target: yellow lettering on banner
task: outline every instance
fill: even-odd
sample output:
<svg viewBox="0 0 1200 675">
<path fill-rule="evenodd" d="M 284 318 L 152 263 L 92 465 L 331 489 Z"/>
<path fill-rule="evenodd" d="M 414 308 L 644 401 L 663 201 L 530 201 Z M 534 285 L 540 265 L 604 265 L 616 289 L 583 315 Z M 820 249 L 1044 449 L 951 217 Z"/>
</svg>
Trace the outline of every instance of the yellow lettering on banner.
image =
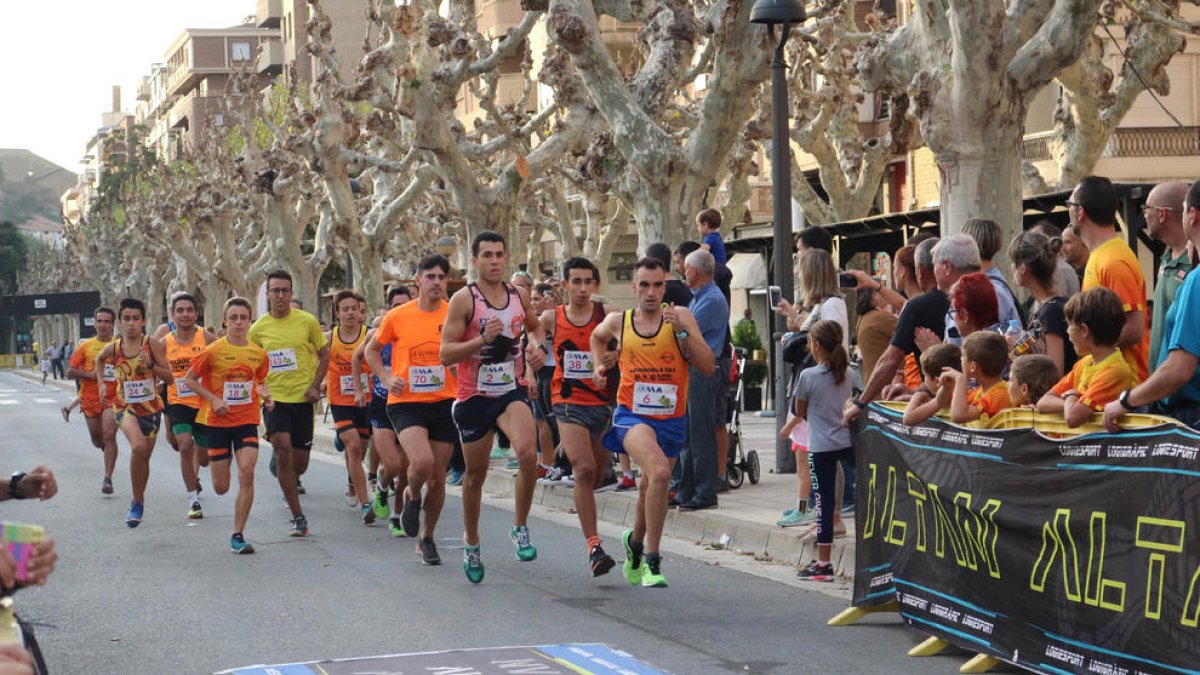
<svg viewBox="0 0 1200 675">
<path fill-rule="evenodd" d="M 1064 588 L 1067 598 L 1078 603 L 1082 598 L 1079 586 L 1078 554 L 1069 527 L 1070 509 L 1056 509 L 1054 521 L 1044 523 L 1042 530 L 1042 547 L 1031 573 L 1030 588 L 1038 592 L 1044 592 L 1047 578 L 1056 558 L 1061 556 Z"/>
<path fill-rule="evenodd" d="M 968 567 L 972 570 L 978 570 L 978 558 L 982 558 L 986 565 L 990 576 L 997 579 L 1001 578 L 998 558 L 996 554 L 996 545 L 998 537 L 998 529 L 993 518 L 1001 505 L 1000 501 L 989 498 L 977 512 L 972 509 L 972 495 L 961 491 L 955 496 L 955 519 L 963 533 L 966 544 L 965 550 Z"/>
<path fill-rule="evenodd" d="M 895 518 L 895 510 L 897 495 L 897 472 L 895 467 L 888 467 L 887 492 L 884 508 L 887 512 L 887 519 L 890 524 L 885 535 L 885 542 L 898 546 L 903 546 L 907 530 L 907 522 Z"/>
<path fill-rule="evenodd" d="M 945 539 L 949 538 L 953 554 L 957 563 L 966 568 L 965 545 L 963 534 L 959 529 L 957 524 L 949 515 L 938 494 L 939 487 L 929 482 L 928 487 L 935 528 L 935 540 L 934 553 L 939 558 L 945 558 Z"/>
<path fill-rule="evenodd" d="M 927 497 L 924 484 L 912 471 L 906 471 L 907 493 L 915 502 L 916 517 L 915 519 L 917 532 L 916 549 L 922 552 L 927 551 L 927 530 L 925 520 L 925 502 Z"/>
<path fill-rule="evenodd" d="M 877 465 L 874 463 L 870 463 L 866 466 L 869 472 L 866 514 L 862 535 L 864 540 L 872 538 L 874 533 L 875 517 L 877 501 L 875 488 L 876 482 Z"/>
<path fill-rule="evenodd" d="M 1195 628 L 1200 627 L 1200 567 L 1199 565 L 1191 580 L 1182 615 L 1181 624 L 1188 627 Z"/>
<path fill-rule="evenodd" d="M 1120 612 L 1124 610 L 1126 583 L 1103 578 L 1103 566 L 1106 548 L 1107 514 L 1103 512 L 1092 512 L 1089 525 L 1089 557 L 1084 591 L 1085 595 L 1084 600 L 1086 604 Z M 1116 593 L 1116 600 L 1111 599 L 1112 591 Z"/>
<path fill-rule="evenodd" d="M 1139 516 L 1137 520 L 1135 543 L 1137 547 L 1156 551 L 1149 554 L 1145 612 L 1146 618 L 1161 619 L 1162 592 L 1166 553 L 1179 553 L 1183 551 L 1186 528 L 1186 521 L 1170 520 L 1145 516 Z M 1184 612 L 1184 624 L 1187 625 L 1188 607 L 1192 601 L 1192 593 L 1190 589 Z M 1196 581 L 1194 577 L 1191 590 L 1195 590 Z M 1193 611 L 1193 621 L 1190 625 L 1195 626 L 1195 620 Z"/>
</svg>

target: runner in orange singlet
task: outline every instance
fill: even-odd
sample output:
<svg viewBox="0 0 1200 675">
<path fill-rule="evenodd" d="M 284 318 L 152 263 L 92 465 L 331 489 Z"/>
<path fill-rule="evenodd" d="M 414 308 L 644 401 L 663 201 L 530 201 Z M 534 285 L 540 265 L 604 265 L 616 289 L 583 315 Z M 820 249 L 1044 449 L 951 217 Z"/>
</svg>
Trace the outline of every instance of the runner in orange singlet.
<svg viewBox="0 0 1200 675">
<path fill-rule="evenodd" d="M 79 397 L 92 444 L 103 453 L 104 471 L 101 492 L 106 495 L 114 494 L 112 479 L 118 454 L 115 416 L 111 407 L 101 405 L 100 398 L 101 380 L 107 401 L 115 401 L 115 370 L 110 366 L 104 369 L 98 380 L 96 373 L 96 357 L 113 339 L 116 312 L 107 307 L 99 307 L 93 314 L 96 336 L 82 341 L 73 352 L 66 377 L 78 380 L 80 385 Z"/>
<path fill-rule="evenodd" d="M 337 435 L 345 448 L 344 457 L 362 523 L 369 525 L 375 522 L 377 516 L 371 506 L 371 498 L 363 465 L 367 441 L 370 437 L 371 431 L 366 409 L 355 405 L 355 392 L 369 387 L 362 374 L 363 381 L 356 384 L 353 365 L 354 351 L 362 344 L 366 336 L 366 327 L 362 325 L 358 294 L 345 288 L 334 296 L 334 311 L 338 323 L 326 336 L 330 346 L 328 367 L 325 385 Z"/>
</svg>

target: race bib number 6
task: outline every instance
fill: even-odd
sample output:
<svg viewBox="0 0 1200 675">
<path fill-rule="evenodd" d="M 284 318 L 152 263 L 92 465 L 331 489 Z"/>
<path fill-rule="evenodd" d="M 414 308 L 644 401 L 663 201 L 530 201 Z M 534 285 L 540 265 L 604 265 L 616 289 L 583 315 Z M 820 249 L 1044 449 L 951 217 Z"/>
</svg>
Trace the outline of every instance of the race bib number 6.
<svg viewBox="0 0 1200 675">
<path fill-rule="evenodd" d="M 634 382 L 633 412 L 639 415 L 662 416 L 669 416 L 674 415 L 678 400 L 678 385 L 640 382 Z"/>
<path fill-rule="evenodd" d="M 294 348 L 287 348 L 267 352 L 269 359 L 269 373 L 275 373 L 293 371 L 298 370 L 298 364 Z"/>
</svg>

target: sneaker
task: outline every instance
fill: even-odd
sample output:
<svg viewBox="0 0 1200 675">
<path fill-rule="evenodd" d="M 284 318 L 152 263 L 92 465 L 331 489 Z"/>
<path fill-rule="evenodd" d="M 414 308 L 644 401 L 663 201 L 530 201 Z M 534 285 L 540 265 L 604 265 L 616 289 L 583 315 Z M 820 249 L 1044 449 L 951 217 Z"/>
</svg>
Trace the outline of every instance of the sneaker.
<svg viewBox="0 0 1200 675">
<path fill-rule="evenodd" d="M 188 519 L 203 519 L 203 514 L 200 502 L 196 500 L 191 503 L 191 505 L 187 515 Z"/>
<path fill-rule="evenodd" d="M 718 508 L 718 502 L 704 503 L 695 501 L 692 501 L 678 505 L 679 511 L 684 512 L 705 510 Z"/>
<path fill-rule="evenodd" d="M 344 500 L 347 506 L 353 508 L 357 507 L 359 504 L 353 484 L 349 484 L 344 495 Z"/>
<path fill-rule="evenodd" d="M 509 537 L 515 546 L 517 559 L 521 561 L 534 561 L 537 557 L 537 549 L 532 545 L 529 532 L 528 527 L 524 525 L 514 526 L 510 531 Z"/>
<path fill-rule="evenodd" d="M 809 511 L 800 511 L 796 509 L 790 509 L 782 518 L 777 521 L 777 525 L 784 528 L 806 524 L 812 521 L 816 516 L 815 512 Z"/>
<path fill-rule="evenodd" d="M 540 464 L 537 471 L 540 474 L 538 482 L 542 484 L 551 484 L 560 483 L 567 474 L 564 470 L 556 466 L 548 468 L 543 472 Z"/>
<path fill-rule="evenodd" d="M 273 477 L 277 477 L 277 462 L 276 458 L 273 453 L 269 461 L 269 471 Z"/>
<path fill-rule="evenodd" d="M 589 555 L 589 560 L 593 577 L 601 576 L 608 573 L 616 564 L 614 559 L 606 553 L 601 546 L 597 545 L 591 548 Z"/>
<path fill-rule="evenodd" d="M 575 480 L 572 474 L 564 474 L 558 484 L 568 487 L 573 487 L 575 484 Z"/>
<path fill-rule="evenodd" d="M 388 492 L 386 488 L 377 490 L 373 493 L 376 497 L 372 500 L 372 504 L 375 515 L 378 519 L 385 519 L 389 517 L 390 511 L 388 496 Z"/>
<path fill-rule="evenodd" d="M 646 568 L 645 562 L 642 558 L 642 543 L 633 541 L 632 536 L 632 530 L 625 530 L 622 539 L 625 555 L 625 560 L 623 564 L 623 571 L 626 581 L 631 585 L 640 585 Z"/>
<path fill-rule="evenodd" d="M 536 478 L 539 483 L 548 475 L 552 468 L 539 463 L 536 466 Z"/>
<path fill-rule="evenodd" d="M 393 517 L 389 519 L 389 529 L 390 533 L 393 538 L 400 538 L 407 537 L 407 535 L 404 531 L 401 525 L 398 517 Z"/>
<path fill-rule="evenodd" d="M 609 475 L 594 488 L 594 492 L 598 493 L 603 492 L 608 492 L 620 489 L 619 486 L 619 482 L 615 476 Z"/>
<path fill-rule="evenodd" d="M 462 483 L 464 475 L 462 471 L 452 469 L 448 472 L 445 483 L 449 486 L 460 486 Z"/>
<path fill-rule="evenodd" d="M 808 566 L 798 571 L 797 578 L 804 581 L 827 582 L 832 582 L 837 578 L 831 563 L 820 563 L 814 560 L 810 562 Z"/>
<path fill-rule="evenodd" d="M 505 468 L 507 469 L 514 470 L 519 469 L 519 460 L 515 457 L 511 457 L 506 463 Z"/>
<path fill-rule="evenodd" d="M 254 547 L 249 543 L 245 541 L 243 537 L 235 534 L 231 537 L 230 544 L 230 549 L 232 553 L 239 554 L 253 554 L 255 551 Z"/>
<path fill-rule="evenodd" d="M 300 495 L 306 495 L 306 489 L 303 485 L 299 479 L 297 479 L 297 493 Z"/>
<path fill-rule="evenodd" d="M 722 493 L 730 491 L 731 487 L 727 480 L 722 477 L 718 477 L 715 482 L 714 493 Z"/>
<path fill-rule="evenodd" d="M 643 571 L 641 581 L 641 586 L 648 588 L 664 588 L 668 586 L 665 576 L 662 572 L 662 559 L 660 555 L 656 554 L 651 554 L 646 556 L 643 565 Z"/>
<path fill-rule="evenodd" d="M 849 503 L 851 504 L 843 505 L 841 512 L 844 516 L 848 516 L 853 517 L 855 514 L 855 508 L 856 508 L 854 503 Z"/>
<path fill-rule="evenodd" d="M 428 566 L 435 566 L 440 565 L 442 561 L 432 537 L 418 540 L 416 547 L 416 552 L 421 556 L 422 564 Z"/>
<path fill-rule="evenodd" d="M 372 505 L 370 504 L 363 504 L 360 508 L 360 516 L 364 525 L 370 525 L 374 523 L 376 519 L 376 515 Z"/>
<path fill-rule="evenodd" d="M 484 577 L 484 566 L 481 559 L 480 546 L 464 545 L 463 569 L 469 581 L 476 584 L 480 583 Z"/>
<path fill-rule="evenodd" d="M 623 474 L 616 486 L 616 491 L 621 491 L 638 490 L 638 485 L 636 479 L 631 476 Z"/>
<path fill-rule="evenodd" d="M 131 505 L 126 518 L 126 523 L 129 528 L 135 528 L 139 526 L 143 519 L 144 513 L 144 503 L 131 502 Z"/>
<path fill-rule="evenodd" d="M 306 517 L 302 515 L 298 515 L 292 521 L 292 527 L 289 532 L 289 536 L 294 537 L 307 537 L 309 533 Z"/>
<path fill-rule="evenodd" d="M 64 421 L 69 423 L 70 409 L 66 407 L 62 407 L 60 410 L 63 417 Z"/>
<path fill-rule="evenodd" d="M 414 500 L 409 499 L 407 490 L 403 498 L 403 504 L 402 511 L 400 515 L 400 522 L 407 536 L 411 537 L 415 537 L 419 534 L 420 522 L 420 514 L 422 506 L 422 501 L 418 499 Z"/>
<path fill-rule="evenodd" d="M 102 486 L 101 490 L 102 494 L 109 495 L 113 494 L 114 490 L 113 487 L 113 483 L 111 478 L 105 477 L 102 481 Z"/>
</svg>

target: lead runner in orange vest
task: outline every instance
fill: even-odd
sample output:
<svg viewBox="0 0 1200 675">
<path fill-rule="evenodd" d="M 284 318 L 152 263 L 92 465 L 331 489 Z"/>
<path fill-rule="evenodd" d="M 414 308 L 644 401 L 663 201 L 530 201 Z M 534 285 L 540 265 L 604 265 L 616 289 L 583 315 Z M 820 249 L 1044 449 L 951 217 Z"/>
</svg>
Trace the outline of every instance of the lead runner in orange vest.
<svg viewBox="0 0 1200 675">
<path fill-rule="evenodd" d="M 103 452 L 104 473 L 101 490 L 104 495 L 113 495 L 112 479 L 118 455 L 114 412 L 110 406 L 100 406 L 100 389 L 104 389 L 108 400 L 115 400 L 115 370 L 110 367 L 104 370 L 98 380 L 95 365 L 96 356 L 113 340 L 116 313 L 109 307 L 99 307 L 93 314 L 95 337 L 82 340 L 74 351 L 70 360 L 67 377 L 78 380 L 81 410 L 84 414 L 92 445 Z"/>
<path fill-rule="evenodd" d="M 371 430 L 365 407 L 355 405 L 355 392 L 357 388 L 370 389 L 361 383 L 356 387 L 353 363 L 354 353 L 366 336 L 359 309 L 359 297 L 353 290 L 343 289 L 334 296 L 334 308 L 337 324 L 326 336 L 329 343 L 329 363 L 325 386 L 335 425 L 335 431 L 345 448 L 345 461 L 362 522 L 369 525 L 375 522 L 376 515 L 371 507 L 371 498 L 363 465 L 367 441 L 370 437 Z"/>
<path fill-rule="evenodd" d="M 603 440 L 610 451 L 629 453 L 642 470 L 635 525 L 622 536 L 626 557 L 623 570 L 628 583 L 648 587 L 666 587 L 666 580 L 661 570 L 660 542 L 668 507 L 667 487 L 672 468 L 687 438 L 687 393 L 689 364 L 707 376 L 715 372 L 715 357 L 703 338 L 694 316 L 686 309 L 661 304 L 668 274 L 660 260 L 646 257 L 635 264 L 633 286 L 637 301 L 635 310 L 611 313 L 592 331 L 590 346 L 594 363 L 605 363 L 611 342 L 616 339 L 621 378 L 612 427 Z M 594 381 L 598 387 L 605 388 L 610 369 L 602 364 L 595 369 Z"/>
</svg>

